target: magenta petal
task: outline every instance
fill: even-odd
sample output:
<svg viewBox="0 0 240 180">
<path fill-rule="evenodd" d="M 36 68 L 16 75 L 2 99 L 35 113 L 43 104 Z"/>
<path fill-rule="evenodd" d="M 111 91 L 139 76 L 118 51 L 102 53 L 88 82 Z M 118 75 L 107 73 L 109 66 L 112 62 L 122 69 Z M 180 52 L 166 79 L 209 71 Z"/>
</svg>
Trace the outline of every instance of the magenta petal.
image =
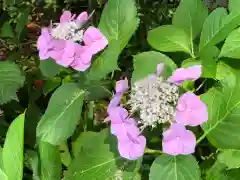
<svg viewBox="0 0 240 180">
<path fill-rule="evenodd" d="M 83 47 L 78 47 L 76 51 L 76 56 L 74 61 L 72 62 L 71 67 L 76 70 L 79 71 L 83 71 L 87 70 L 90 66 L 91 64 L 92 54 L 87 47 L 81 46 Z"/>
<path fill-rule="evenodd" d="M 128 114 L 128 111 L 125 109 L 119 106 L 119 107 L 114 108 L 110 109 L 109 113 L 109 117 L 110 117 L 112 123 L 123 123 L 123 121 L 127 118 Z"/>
<path fill-rule="evenodd" d="M 146 144 L 146 138 L 144 136 L 140 136 L 135 139 L 130 139 L 132 138 L 121 140 L 118 141 L 118 149 L 121 156 L 127 159 L 131 160 L 135 160 L 142 156 L 143 156 Z"/>
<path fill-rule="evenodd" d="M 116 82 L 116 93 L 124 93 L 128 88 L 128 80 L 126 77 L 124 80 L 120 80 Z"/>
<path fill-rule="evenodd" d="M 173 123 L 168 130 L 163 133 L 163 139 L 162 144 L 163 152 L 167 154 L 174 155 L 185 155 L 189 154 L 194 153 L 196 144 L 196 138 L 194 134 L 190 131 L 188 130 L 181 124 Z"/>
<path fill-rule="evenodd" d="M 105 37 L 100 31 L 100 30 L 96 28 L 91 26 L 91 27 L 88 28 L 85 32 L 83 38 L 83 40 L 86 46 L 88 46 L 91 50 L 92 54 L 96 54 L 100 51 L 104 49 L 107 45 L 108 44 L 108 40 Z"/>
<path fill-rule="evenodd" d="M 180 68 L 175 71 L 171 77 L 169 77 L 168 81 L 174 83 L 178 85 L 182 84 L 185 80 L 198 80 L 196 79 L 200 78 L 201 74 L 201 65 L 194 65 L 196 66 L 192 66 L 185 69 L 186 68 Z"/>
<path fill-rule="evenodd" d="M 88 13 L 87 12 L 83 12 L 80 14 L 79 15 L 77 18 L 78 21 L 84 21 L 88 20 Z"/>
<path fill-rule="evenodd" d="M 119 105 L 121 101 L 122 95 L 120 94 L 115 94 L 110 102 L 108 106 L 108 111 L 107 109 L 108 112 L 108 114 L 111 109 L 112 108 L 116 108 L 118 105 L 119 107 Z"/>
<path fill-rule="evenodd" d="M 71 20 L 72 16 L 71 12 L 69 11 L 64 11 L 60 18 L 60 23 L 63 23 Z"/>
<path fill-rule="evenodd" d="M 207 107 L 200 99 L 200 98 L 193 93 L 192 92 L 188 92 L 184 94 L 179 98 L 178 103 L 176 108 L 175 117 L 175 121 L 184 125 L 195 126 L 196 126 L 200 125 L 208 120 L 208 112 Z"/>
</svg>

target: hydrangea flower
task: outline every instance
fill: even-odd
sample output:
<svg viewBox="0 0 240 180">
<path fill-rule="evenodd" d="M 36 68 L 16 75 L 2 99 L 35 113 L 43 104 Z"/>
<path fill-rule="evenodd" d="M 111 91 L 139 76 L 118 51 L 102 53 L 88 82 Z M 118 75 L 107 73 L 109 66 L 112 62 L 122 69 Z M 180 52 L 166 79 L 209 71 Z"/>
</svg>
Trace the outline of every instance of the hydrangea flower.
<svg viewBox="0 0 240 180">
<path fill-rule="evenodd" d="M 113 97 L 113 98 L 109 104 L 108 109 L 109 118 L 111 123 L 111 133 L 117 137 L 118 143 L 118 149 L 121 156 L 127 159 L 132 160 L 138 159 L 140 157 L 144 154 L 144 150 L 146 145 L 146 139 L 145 137 L 140 135 L 140 132 L 135 119 L 129 117 L 128 112 L 125 108 L 122 107 L 120 102 L 122 97 L 123 93 L 127 91 L 128 87 L 128 81 L 129 80 L 126 79 L 116 82 L 116 93 Z"/>
<path fill-rule="evenodd" d="M 185 155 L 190 154 L 195 152 L 196 140 L 195 136 L 191 131 L 187 130 L 186 129 L 184 125 L 177 123 L 173 123 L 168 130 L 163 133 L 163 152 L 172 155 L 178 155 L 180 154 Z"/>
<path fill-rule="evenodd" d="M 103 50 L 107 45 L 108 41 L 105 37 L 100 31 L 100 30 L 92 26 L 85 29 L 84 26 L 88 20 L 89 16 L 88 16 L 87 12 L 83 12 L 77 16 L 69 11 L 66 11 L 61 15 L 59 23 L 53 23 L 51 27 L 46 28 L 42 28 L 41 34 L 37 42 L 37 48 L 38 46 L 40 60 L 44 60 L 50 58 L 54 59 L 57 63 L 65 67 L 71 67 L 78 71 L 84 71 L 90 67 L 91 63 L 92 56 Z"/>
<path fill-rule="evenodd" d="M 181 95 L 180 96 L 179 87 L 185 80 L 195 80 L 199 78 L 201 74 L 201 66 L 193 66 L 186 69 L 180 68 L 173 72 L 172 76 L 167 79 L 161 76 L 164 66 L 163 64 L 158 64 L 156 73 L 152 74 L 141 80 L 134 82 L 131 89 L 130 98 L 127 104 L 131 105 L 131 113 L 139 112 L 140 119 L 138 120 L 138 124 L 140 124 L 142 129 L 150 125 L 153 129 L 157 124 L 169 122 L 171 125 L 168 130 L 163 133 L 163 140 L 162 142 L 163 152 L 173 155 L 189 154 L 194 152 L 196 144 L 196 139 L 193 133 L 185 128 L 185 126 L 197 126 L 207 121 L 208 117 L 207 107 L 193 92 L 187 92 Z M 128 133 L 124 133 L 129 131 L 126 129 L 132 129 L 134 132 L 134 127 L 138 127 L 133 123 L 129 122 L 129 118 L 125 109 L 124 111 L 120 104 L 122 93 L 126 91 L 128 87 L 126 81 L 117 82 L 116 93 L 110 103 L 108 108 L 121 107 L 121 108 L 109 111 L 110 119 L 112 119 L 111 128 L 112 133 L 120 138 L 123 133 L 125 137 L 129 137 Z M 118 120 L 115 124 L 117 118 Z"/>
</svg>

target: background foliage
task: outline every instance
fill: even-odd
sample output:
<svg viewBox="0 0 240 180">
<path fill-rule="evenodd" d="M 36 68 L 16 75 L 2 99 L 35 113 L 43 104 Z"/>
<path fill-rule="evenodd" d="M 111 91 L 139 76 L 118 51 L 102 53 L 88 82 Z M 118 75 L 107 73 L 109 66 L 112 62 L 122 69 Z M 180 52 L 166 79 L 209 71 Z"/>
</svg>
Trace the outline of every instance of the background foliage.
<svg viewBox="0 0 240 180">
<path fill-rule="evenodd" d="M 4 0 L 1 4 L 0 27 L 0 132 L 1 139 L 0 160 L 0 179 L 7 180 L 18 180 L 25 179 L 42 180 L 115 179 L 148 179 L 213 180 L 238 180 L 240 175 L 240 150 L 239 115 L 240 107 L 239 86 L 240 32 L 239 28 L 240 22 L 239 0 L 180 0 L 84 0 L 45 0 Z M 155 71 L 156 65 L 162 62 L 165 64 L 164 76 L 168 76 L 178 67 L 186 67 L 197 64 L 202 64 L 203 71 L 200 79 L 194 83 L 187 82 L 183 85 L 184 89 L 196 92 L 208 106 L 209 120 L 201 126 L 193 129 L 198 139 L 198 145 L 194 154 L 185 156 L 171 156 L 164 154 L 160 151 L 161 137 L 159 128 L 153 131 L 147 129 L 143 133 L 148 139 L 146 152 L 143 157 L 135 161 L 129 161 L 120 157 L 116 148 L 116 139 L 109 134 L 108 124 L 103 121 L 107 117 L 106 108 L 112 94 L 116 80 L 126 77 L 131 78 L 131 83 L 142 78 Z M 63 9 L 78 13 L 82 11 L 96 11 L 90 22 L 95 26 L 99 27 L 109 41 L 108 47 L 100 54 L 96 56 L 89 71 L 82 73 L 61 67 L 51 60 L 39 61 L 36 46 L 36 41 L 40 33 L 41 27 L 49 24 L 50 20 L 57 21 Z"/>
</svg>

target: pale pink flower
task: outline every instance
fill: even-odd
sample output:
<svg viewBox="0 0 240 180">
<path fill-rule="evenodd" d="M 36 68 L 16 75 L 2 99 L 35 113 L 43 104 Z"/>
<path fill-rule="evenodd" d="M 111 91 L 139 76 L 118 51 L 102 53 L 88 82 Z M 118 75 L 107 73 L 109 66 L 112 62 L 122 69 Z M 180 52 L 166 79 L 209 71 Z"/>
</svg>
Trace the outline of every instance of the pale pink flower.
<svg viewBox="0 0 240 180">
<path fill-rule="evenodd" d="M 83 38 L 83 42 L 84 40 L 85 45 L 89 47 L 92 53 L 92 54 L 96 54 L 100 51 L 104 49 L 107 45 L 108 44 L 108 40 L 106 38 L 101 32 L 100 30 L 96 28 L 91 26 L 91 27 L 88 28 L 85 32 Z"/>
<path fill-rule="evenodd" d="M 162 144 L 163 152 L 170 155 L 185 155 L 190 154 L 195 152 L 196 140 L 195 135 L 190 131 L 185 128 L 184 125 L 176 123 L 172 123 L 174 124 L 171 124 L 170 128 L 163 133 L 163 137 Z"/>
<path fill-rule="evenodd" d="M 175 114 L 175 121 L 184 125 L 195 126 L 196 126 L 200 125 L 208 120 L 208 112 L 207 107 L 200 99 L 200 98 L 193 93 L 191 92 L 187 92 L 181 96 L 178 101 Z"/>
<path fill-rule="evenodd" d="M 182 84 L 185 80 L 191 80 L 193 81 L 198 79 L 199 77 L 200 79 L 201 73 L 201 65 L 194 65 L 196 66 L 192 66 L 187 68 L 179 68 L 173 73 L 171 77 L 169 77 L 168 81 L 174 83 L 178 85 Z"/>
</svg>

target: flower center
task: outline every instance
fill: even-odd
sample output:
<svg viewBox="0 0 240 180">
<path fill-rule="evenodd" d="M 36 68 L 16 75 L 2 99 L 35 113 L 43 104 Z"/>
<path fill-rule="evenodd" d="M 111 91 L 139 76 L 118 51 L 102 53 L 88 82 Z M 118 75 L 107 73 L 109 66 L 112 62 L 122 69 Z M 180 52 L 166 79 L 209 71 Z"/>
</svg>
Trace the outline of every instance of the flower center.
<svg viewBox="0 0 240 180">
<path fill-rule="evenodd" d="M 142 128 L 145 128 L 147 126 L 151 126 L 154 128 L 157 124 L 164 123 L 170 120 L 174 115 L 179 95 L 178 87 L 171 83 L 166 81 L 161 77 L 156 77 L 158 76 L 152 77 L 148 77 L 142 80 L 138 81 L 133 85 L 130 97 L 128 103 L 131 107 L 131 113 L 139 112 L 140 118 L 139 123 L 142 124 Z"/>
<path fill-rule="evenodd" d="M 68 21 L 70 22 L 58 23 L 54 23 L 51 31 L 51 35 L 56 39 L 69 40 L 76 41 L 80 41 L 81 43 L 83 36 L 84 30 L 79 28 L 79 25 L 74 21 Z"/>
</svg>

